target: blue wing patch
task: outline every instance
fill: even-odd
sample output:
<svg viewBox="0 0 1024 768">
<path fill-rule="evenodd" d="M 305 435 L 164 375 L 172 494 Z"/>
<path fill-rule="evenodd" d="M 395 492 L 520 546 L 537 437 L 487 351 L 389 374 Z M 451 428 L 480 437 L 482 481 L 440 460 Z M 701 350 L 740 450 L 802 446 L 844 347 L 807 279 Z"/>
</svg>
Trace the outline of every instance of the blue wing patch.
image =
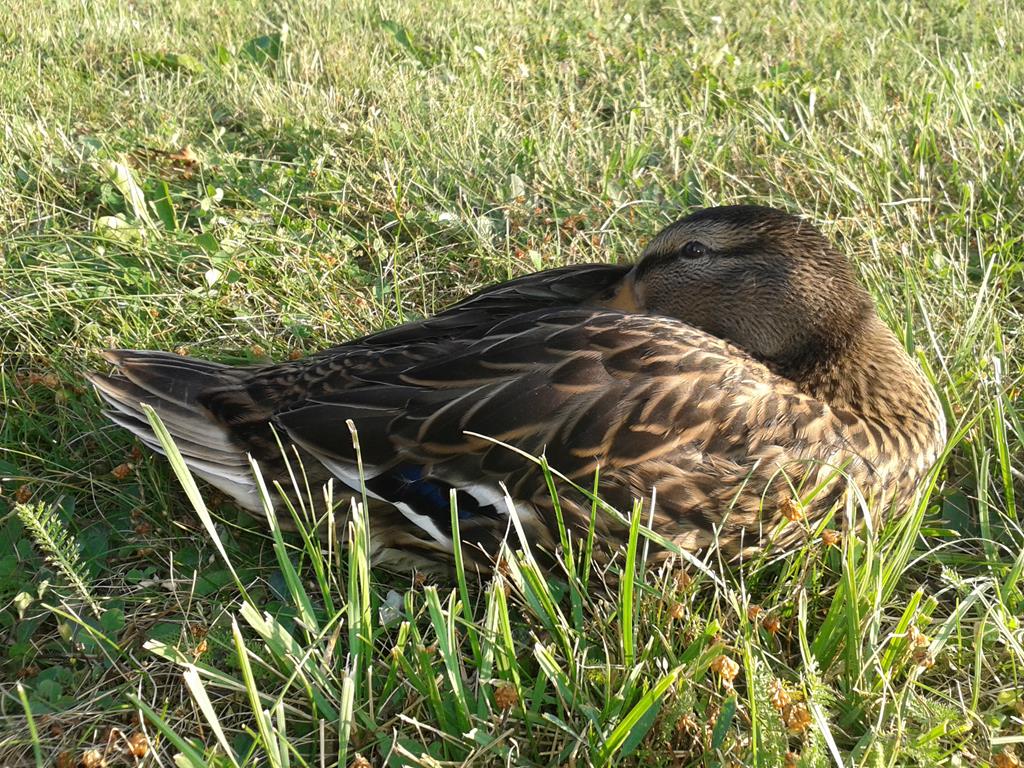
<svg viewBox="0 0 1024 768">
<path fill-rule="evenodd" d="M 450 508 L 450 492 L 454 486 L 438 478 L 424 476 L 424 467 L 412 464 L 402 464 L 367 481 L 367 489 L 386 501 L 405 504 L 419 514 L 428 516 L 447 534 L 451 535 Z M 466 520 L 479 515 L 495 518 L 500 516 L 493 505 L 482 505 L 470 494 L 457 488 L 456 493 L 459 520 Z"/>
</svg>

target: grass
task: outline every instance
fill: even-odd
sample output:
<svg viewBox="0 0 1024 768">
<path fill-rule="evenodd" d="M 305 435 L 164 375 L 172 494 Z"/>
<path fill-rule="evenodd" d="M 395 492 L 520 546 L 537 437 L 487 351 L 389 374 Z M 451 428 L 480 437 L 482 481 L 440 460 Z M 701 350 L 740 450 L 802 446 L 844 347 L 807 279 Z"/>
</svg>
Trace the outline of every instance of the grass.
<svg viewBox="0 0 1024 768">
<path fill-rule="evenodd" d="M 437 3 L 198 2 L 15 0 L 0 7 L 0 571 L 0 765 L 374 765 L 1015 765 L 1024 751 L 1024 594 L 1022 340 L 1024 305 L 1024 10 L 1014 3 L 742 2 Z M 608 594 L 589 591 L 585 546 L 564 580 L 547 580 L 527 553 L 492 582 L 430 582 L 367 568 L 361 516 L 322 549 L 309 532 L 332 521 L 323 497 L 294 513 L 306 537 L 243 515 L 106 424 L 82 377 L 104 347 L 176 348 L 230 362 L 286 358 L 436 310 L 483 284 L 560 263 L 632 259 L 654 231 L 693 205 L 738 201 L 770 203 L 806 213 L 854 257 L 884 316 L 931 372 L 951 423 L 951 446 L 914 512 L 830 545 L 818 540 L 784 559 L 652 573 L 644 567 L 642 530 L 635 525 L 626 574 Z"/>
</svg>

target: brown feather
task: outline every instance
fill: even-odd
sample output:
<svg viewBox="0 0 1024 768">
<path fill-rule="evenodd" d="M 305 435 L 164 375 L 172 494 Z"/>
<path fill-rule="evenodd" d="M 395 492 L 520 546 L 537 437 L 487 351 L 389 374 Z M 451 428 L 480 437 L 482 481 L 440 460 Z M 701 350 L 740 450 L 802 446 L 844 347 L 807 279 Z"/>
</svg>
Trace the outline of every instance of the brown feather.
<svg viewBox="0 0 1024 768">
<path fill-rule="evenodd" d="M 682 220 L 655 237 L 636 268 L 594 265 L 543 272 L 485 290 L 435 317 L 356 340 L 296 362 L 234 368 L 161 353 L 122 351 L 106 355 L 121 375 L 92 379 L 116 421 L 155 445 L 138 404 L 156 407 L 194 468 L 253 508 L 251 488 L 238 485 L 245 452 L 254 455 L 268 477 L 292 491 L 272 426 L 294 445 L 314 486 L 334 476 L 356 492 L 358 471 L 348 420 L 359 430 L 377 551 L 417 562 L 450 560 L 448 513 L 437 506 L 455 488 L 469 511 L 460 525 L 468 559 L 485 568 L 510 528 L 499 489 L 507 488 L 537 549 L 553 553 L 558 540 L 550 494 L 538 466 L 520 453 L 545 457 L 569 482 L 558 481 L 561 506 L 571 527 L 582 531 L 589 522 L 591 502 L 571 484 L 588 488 L 599 470 L 601 497 L 624 511 L 657 489 L 654 529 L 685 550 L 718 544 L 731 555 L 774 542 L 791 543 L 810 527 L 781 522 L 796 501 L 812 524 L 834 507 L 852 482 L 879 509 L 905 505 L 944 442 L 944 425 L 935 395 L 891 332 L 883 326 L 845 259 L 809 224 L 781 212 L 749 206 L 706 210 Z M 607 559 L 625 534 L 616 517 L 600 516 L 597 531 Z"/>
</svg>

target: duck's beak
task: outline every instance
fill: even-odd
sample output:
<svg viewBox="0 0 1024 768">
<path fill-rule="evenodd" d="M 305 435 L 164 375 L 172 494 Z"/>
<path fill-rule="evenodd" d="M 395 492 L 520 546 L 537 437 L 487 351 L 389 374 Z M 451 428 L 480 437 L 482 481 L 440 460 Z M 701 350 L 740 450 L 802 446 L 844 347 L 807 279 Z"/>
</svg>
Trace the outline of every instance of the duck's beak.
<svg viewBox="0 0 1024 768">
<path fill-rule="evenodd" d="M 635 267 L 622 278 L 619 284 L 613 291 L 610 296 L 599 301 L 599 305 L 610 309 L 614 309 L 626 312 L 640 312 L 641 310 L 635 277 Z"/>
</svg>

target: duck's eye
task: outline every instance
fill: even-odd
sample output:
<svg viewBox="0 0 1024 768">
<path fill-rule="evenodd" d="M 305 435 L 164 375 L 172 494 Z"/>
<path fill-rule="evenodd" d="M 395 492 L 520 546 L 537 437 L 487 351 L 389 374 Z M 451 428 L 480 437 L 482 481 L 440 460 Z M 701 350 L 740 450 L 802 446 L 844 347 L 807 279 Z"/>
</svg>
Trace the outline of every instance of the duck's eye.
<svg viewBox="0 0 1024 768">
<path fill-rule="evenodd" d="M 697 258 L 706 256 L 709 250 L 705 244 L 699 241 L 690 241 L 683 245 L 680 252 L 683 257 L 690 258 Z"/>
</svg>

